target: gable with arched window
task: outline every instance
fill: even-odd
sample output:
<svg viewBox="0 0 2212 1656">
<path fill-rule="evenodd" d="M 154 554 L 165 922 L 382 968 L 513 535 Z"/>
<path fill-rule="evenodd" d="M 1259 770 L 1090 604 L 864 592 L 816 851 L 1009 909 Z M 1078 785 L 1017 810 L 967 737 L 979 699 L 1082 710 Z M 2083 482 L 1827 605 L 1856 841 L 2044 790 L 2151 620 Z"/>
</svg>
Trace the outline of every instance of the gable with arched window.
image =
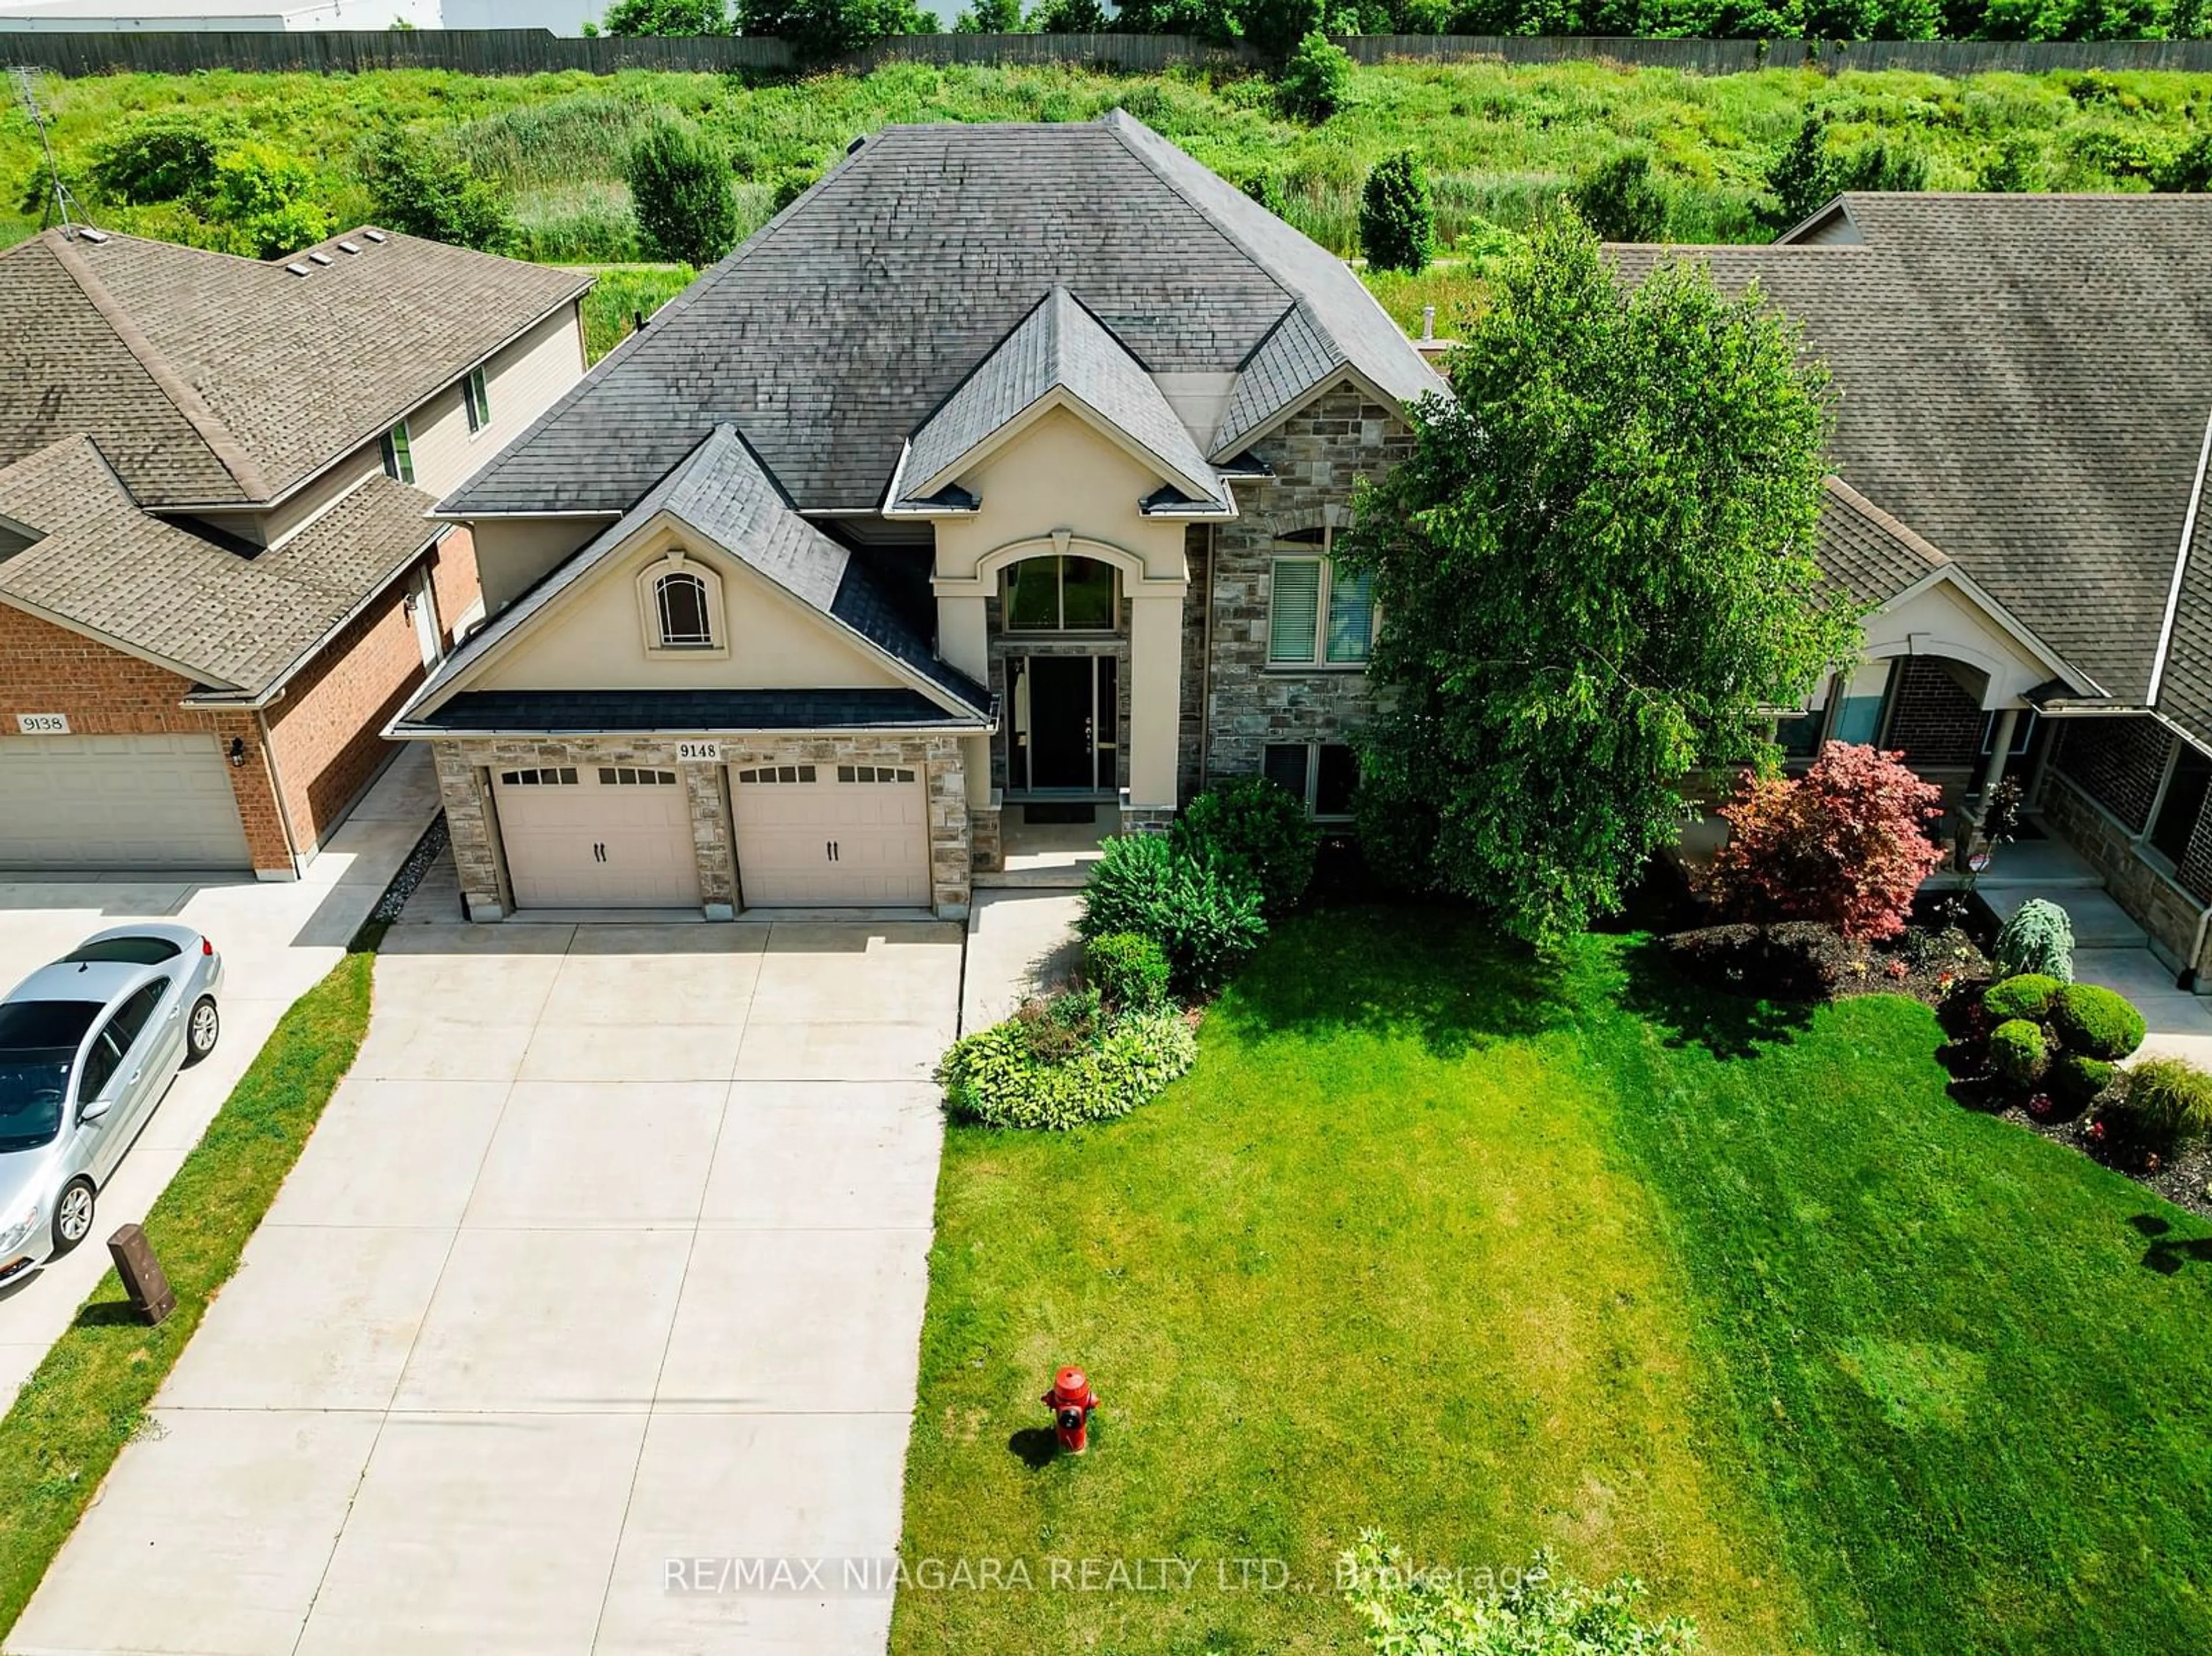
<svg viewBox="0 0 2212 1656">
<path fill-rule="evenodd" d="M 647 567 L 639 576 L 638 586 L 646 642 L 649 652 L 673 653 L 721 652 L 727 647 L 720 577 L 709 567 L 678 549 Z"/>
</svg>

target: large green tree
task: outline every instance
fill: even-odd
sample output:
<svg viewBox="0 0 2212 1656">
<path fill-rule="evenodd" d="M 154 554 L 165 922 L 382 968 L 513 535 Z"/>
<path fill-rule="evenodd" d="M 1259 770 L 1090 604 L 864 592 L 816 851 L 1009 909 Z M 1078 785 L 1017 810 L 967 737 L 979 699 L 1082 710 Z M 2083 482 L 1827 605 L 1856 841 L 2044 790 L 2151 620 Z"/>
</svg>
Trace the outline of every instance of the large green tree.
<svg viewBox="0 0 2212 1656">
<path fill-rule="evenodd" d="M 1569 213 L 1539 224 L 1449 361 L 1457 401 L 1431 397 L 1415 409 L 1416 452 L 1359 497 L 1343 555 L 1371 573 L 1382 627 L 1370 669 L 1382 693 L 1364 761 L 1359 822 L 1376 864 L 1415 883 L 1492 903 L 1515 934 L 1546 943 L 1618 908 L 1647 859 L 1680 830 L 1692 779 L 1720 767 L 1772 761 L 1765 709 L 1793 705 L 1856 646 L 1854 618 L 1823 589 L 1814 560 L 1828 420 L 1826 378 L 1756 294 L 1724 297 L 1699 268 L 1665 264 L 1632 290 L 1617 282 L 1591 233 Z"/>
<path fill-rule="evenodd" d="M 666 117 L 653 124 L 637 142 L 629 157 L 628 178 L 634 212 L 642 240 L 658 257 L 703 267 L 720 258 L 736 242 L 738 216 L 729 158 L 716 142 L 689 124 Z"/>
</svg>

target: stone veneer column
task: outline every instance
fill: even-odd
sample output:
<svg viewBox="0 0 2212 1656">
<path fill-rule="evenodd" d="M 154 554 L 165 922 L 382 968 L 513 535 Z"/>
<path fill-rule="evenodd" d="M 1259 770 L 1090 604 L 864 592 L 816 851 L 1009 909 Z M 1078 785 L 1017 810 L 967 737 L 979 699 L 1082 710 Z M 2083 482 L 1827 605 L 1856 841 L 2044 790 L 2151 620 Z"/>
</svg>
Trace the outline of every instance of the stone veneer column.
<svg viewBox="0 0 2212 1656">
<path fill-rule="evenodd" d="M 434 742 L 433 755 L 465 914 L 473 921 L 495 921 L 502 919 L 505 912 L 498 852 L 494 844 L 489 792 L 473 758 L 456 743 Z"/>
<path fill-rule="evenodd" d="M 726 767 L 723 764 L 685 763 L 678 767 L 687 794 L 703 912 L 709 921 L 735 919 L 737 889 L 731 808 L 726 793 Z"/>
<path fill-rule="evenodd" d="M 1182 688 L 1182 594 L 1165 597 L 1139 593 L 1131 597 L 1130 699 L 1128 802 L 1133 811 L 1173 810 L 1176 808 Z"/>
</svg>

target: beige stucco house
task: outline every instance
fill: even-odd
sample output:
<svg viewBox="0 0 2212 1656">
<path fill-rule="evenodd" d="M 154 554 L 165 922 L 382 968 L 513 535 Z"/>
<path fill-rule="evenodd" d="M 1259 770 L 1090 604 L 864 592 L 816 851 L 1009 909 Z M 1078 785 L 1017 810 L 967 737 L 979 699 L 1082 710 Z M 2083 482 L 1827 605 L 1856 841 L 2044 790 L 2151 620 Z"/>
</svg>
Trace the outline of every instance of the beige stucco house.
<svg viewBox="0 0 2212 1656">
<path fill-rule="evenodd" d="M 927 907 L 953 916 L 1030 818 L 1128 827 L 1164 820 L 1210 780 L 1267 773 L 1326 816 L 1346 815 L 1374 615 L 1364 583 L 1336 572 L 1329 553 L 1358 477 L 1385 470 L 1410 444 L 1403 406 L 1443 385 L 1345 265 L 1123 113 L 1086 124 L 893 128 L 875 136 L 663 312 L 438 509 L 472 530 L 489 619 L 393 720 L 392 735 L 434 744 L 469 913 L 489 919 L 526 907 Z"/>
<path fill-rule="evenodd" d="M 79 227 L 49 230 L 0 254 L 0 870 L 188 868 L 290 878 L 314 857 L 392 752 L 382 729 L 482 610 L 467 529 L 429 518 L 429 507 L 574 385 L 585 370 L 578 302 L 590 279 L 366 227 L 270 263 Z"/>
</svg>

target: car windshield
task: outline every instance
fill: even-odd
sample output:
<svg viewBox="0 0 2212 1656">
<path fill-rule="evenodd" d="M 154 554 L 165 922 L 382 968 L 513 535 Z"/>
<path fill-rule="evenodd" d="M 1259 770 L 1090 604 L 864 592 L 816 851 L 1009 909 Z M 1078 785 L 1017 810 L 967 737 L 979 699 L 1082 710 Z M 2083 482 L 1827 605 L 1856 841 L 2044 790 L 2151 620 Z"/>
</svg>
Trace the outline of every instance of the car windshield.
<svg viewBox="0 0 2212 1656">
<path fill-rule="evenodd" d="M 0 1155 L 35 1149 L 52 1142 L 63 1122 L 64 1088 L 75 1048 L 0 1050 Z"/>
<path fill-rule="evenodd" d="M 180 951 L 179 945 L 166 939 L 149 936 L 127 936 L 91 940 L 64 957 L 64 963 L 111 963 L 155 965 L 173 959 Z"/>
</svg>

